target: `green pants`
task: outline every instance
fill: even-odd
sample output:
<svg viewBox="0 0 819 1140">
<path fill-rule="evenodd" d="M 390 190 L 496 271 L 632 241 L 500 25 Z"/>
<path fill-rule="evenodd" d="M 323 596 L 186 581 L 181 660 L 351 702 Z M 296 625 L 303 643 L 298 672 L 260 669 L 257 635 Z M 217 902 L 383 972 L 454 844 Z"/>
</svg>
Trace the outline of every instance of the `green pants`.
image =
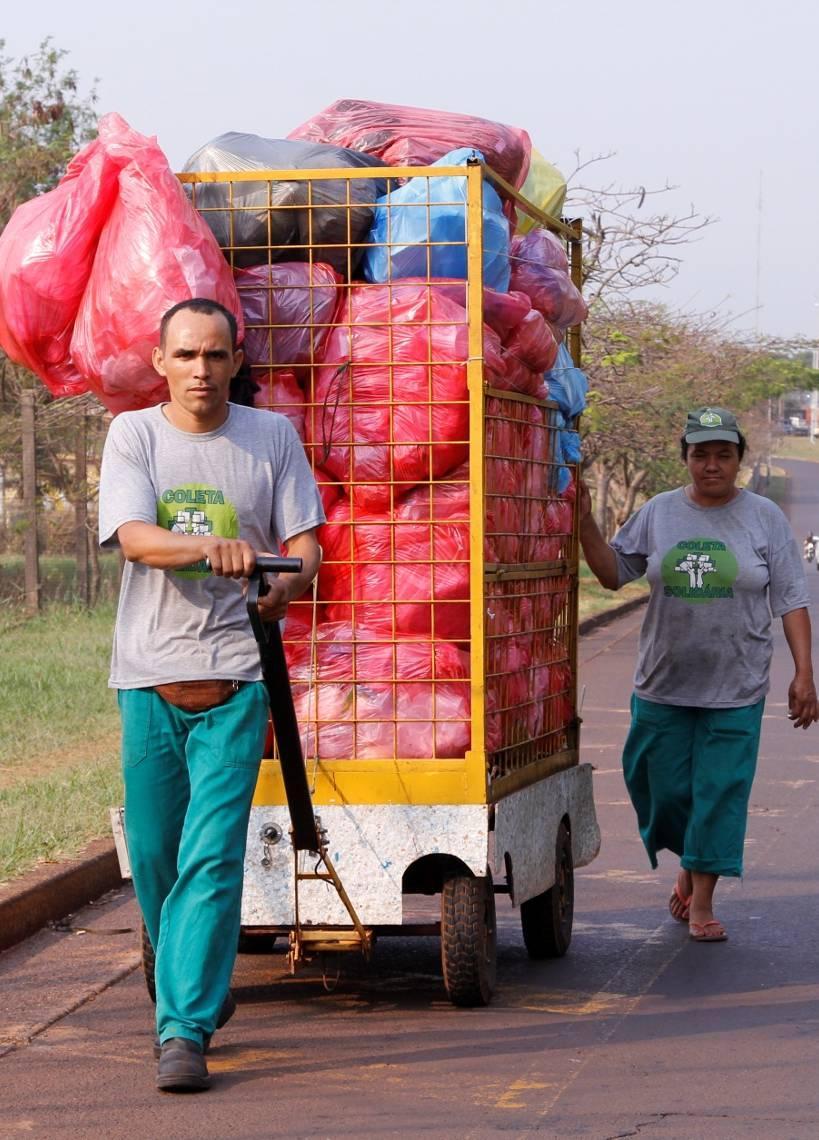
<svg viewBox="0 0 819 1140">
<path fill-rule="evenodd" d="M 764 701 L 746 707 L 726 709 L 671 706 L 647 701 L 632 695 L 632 722 L 623 753 L 624 778 L 637 815 L 641 837 L 653 867 L 657 867 L 657 851 L 665 848 L 680 856 L 684 869 L 728 876 L 741 876 L 748 803 L 756 766 Z"/>
<path fill-rule="evenodd" d="M 247 683 L 224 704 L 203 713 L 187 713 L 167 703 L 151 689 L 120 690 L 118 697 L 122 722 L 122 758 L 125 792 L 125 829 L 135 891 L 156 957 L 157 1029 L 161 1040 L 182 1036 L 201 1043 L 204 1034 L 211 1034 L 228 988 L 238 943 L 244 858 L 249 812 L 265 741 L 269 704 L 263 683 Z"/>
</svg>

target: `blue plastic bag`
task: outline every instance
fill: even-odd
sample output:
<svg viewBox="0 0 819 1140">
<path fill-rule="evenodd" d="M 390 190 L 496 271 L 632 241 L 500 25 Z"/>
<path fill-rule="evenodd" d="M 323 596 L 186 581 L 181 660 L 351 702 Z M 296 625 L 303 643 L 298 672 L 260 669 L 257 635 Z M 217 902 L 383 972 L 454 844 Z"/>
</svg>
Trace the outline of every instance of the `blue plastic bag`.
<svg viewBox="0 0 819 1140">
<path fill-rule="evenodd" d="M 548 398 L 555 401 L 566 418 L 569 422 L 585 408 L 588 383 L 585 373 L 574 365 L 572 358 L 564 343 L 558 348 L 558 356 L 554 367 L 544 375 L 548 386 Z"/>
<path fill-rule="evenodd" d="M 367 240 L 372 244 L 365 252 L 361 263 L 365 280 L 380 283 L 401 278 L 446 278 L 465 279 L 467 274 L 466 223 L 467 178 L 453 177 L 430 178 L 419 176 L 377 201 L 374 223 Z M 510 275 L 509 252 L 509 223 L 504 215 L 500 198 L 492 186 L 486 180 L 483 185 L 483 273 L 485 285 L 501 292 L 508 292 Z M 449 152 L 432 165 L 437 166 L 464 166 L 470 158 L 483 159 L 481 152 L 467 148 L 461 148 Z M 450 242 L 459 244 L 430 245 L 430 243 Z"/>
<path fill-rule="evenodd" d="M 582 453 L 580 437 L 578 432 L 567 428 L 561 428 L 559 435 L 559 444 L 562 462 L 557 472 L 557 491 L 560 496 L 566 493 L 571 481 L 571 471 L 565 464 L 576 464 L 581 461 Z"/>
</svg>

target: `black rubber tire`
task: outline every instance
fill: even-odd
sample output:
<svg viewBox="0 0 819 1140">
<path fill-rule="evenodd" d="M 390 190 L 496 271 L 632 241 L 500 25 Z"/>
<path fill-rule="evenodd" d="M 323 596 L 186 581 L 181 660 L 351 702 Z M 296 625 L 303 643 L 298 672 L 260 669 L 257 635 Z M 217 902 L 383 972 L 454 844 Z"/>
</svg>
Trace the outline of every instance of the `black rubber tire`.
<svg viewBox="0 0 819 1140">
<path fill-rule="evenodd" d="M 521 904 L 521 923 L 524 941 L 529 957 L 535 959 L 556 958 L 565 955 L 571 942 L 574 906 L 574 875 L 571 836 L 565 823 L 561 822 L 557 831 L 555 861 L 555 882 L 552 888 Z"/>
<path fill-rule="evenodd" d="M 142 965 L 146 985 L 151 1001 L 156 1004 L 155 975 L 155 954 L 143 919 L 141 921 L 141 930 L 140 934 L 141 942 Z"/>
<path fill-rule="evenodd" d="M 491 876 L 487 873 L 486 878 L 475 878 L 467 875 L 450 877 L 443 884 L 441 904 L 441 952 L 444 983 L 448 997 L 454 1005 L 461 1007 L 487 1006 L 490 1002 L 496 983 L 496 923 L 494 891 Z"/>
</svg>

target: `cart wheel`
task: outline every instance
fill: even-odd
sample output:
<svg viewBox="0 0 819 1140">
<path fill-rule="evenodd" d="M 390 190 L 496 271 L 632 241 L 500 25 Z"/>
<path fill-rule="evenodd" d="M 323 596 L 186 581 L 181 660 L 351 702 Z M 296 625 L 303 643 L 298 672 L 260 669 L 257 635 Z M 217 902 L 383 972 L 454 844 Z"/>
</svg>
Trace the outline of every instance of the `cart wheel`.
<svg viewBox="0 0 819 1140">
<path fill-rule="evenodd" d="M 571 941 L 573 919 L 574 891 L 573 859 L 570 832 L 563 821 L 558 828 L 556 844 L 555 882 L 553 887 L 521 904 L 521 922 L 524 941 L 529 957 L 536 959 L 562 957 L 568 949 Z"/>
<path fill-rule="evenodd" d="M 141 949 L 143 970 L 146 986 L 151 1000 L 155 1005 L 156 1001 L 155 976 L 155 953 L 149 937 L 145 923 L 141 919 Z"/>
<path fill-rule="evenodd" d="M 441 948 L 444 983 L 448 996 L 454 1005 L 462 1007 L 485 1006 L 491 1000 L 496 978 L 496 931 L 495 900 L 491 876 L 488 872 L 486 878 L 476 878 L 466 875 L 449 878 L 443 883 L 441 910 Z"/>
</svg>

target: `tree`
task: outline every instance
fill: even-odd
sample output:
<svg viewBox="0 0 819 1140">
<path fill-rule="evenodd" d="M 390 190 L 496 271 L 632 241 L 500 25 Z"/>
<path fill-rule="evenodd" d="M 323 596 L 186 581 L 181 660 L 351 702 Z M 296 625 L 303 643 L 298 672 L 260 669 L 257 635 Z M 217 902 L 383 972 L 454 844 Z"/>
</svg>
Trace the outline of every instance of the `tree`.
<svg viewBox="0 0 819 1140">
<path fill-rule="evenodd" d="M 596 483 L 595 508 L 599 526 L 607 536 L 634 511 L 639 496 L 650 495 L 680 483 L 679 438 L 687 409 L 710 403 L 749 413 L 762 402 L 797 386 L 814 387 L 819 379 L 803 362 L 777 356 L 767 345 L 743 343 L 714 318 L 682 316 L 657 305 L 633 302 L 616 313 L 593 308 L 586 332 L 586 370 L 590 379 L 589 406 L 580 426 L 584 436 L 584 461 Z M 753 452 L 769 451 L 767 416 L 746 415 L 743 420 Z"/>
<path fill-rule="evenodd" d="M 51 188 L 58 180 L 70 158 L 94 132 L 95 118 L 92 108 L 96 98 L 95 88 L 86 97 L 80 94 L 79 78 L 75 70 L 63 68 L 66 51 L 54 48 L 47 37 L 34 53 L 17 61 L 3 55 L 5 41 L 0 39 L 0 229 L 4 228 L 17 205 Z"/>
<path fill-rule="evenodd" d="M 584 161 L 578 153 L 575 170 L 570 174 L 567 213 L 584 217 L 584 294 L 591 310 L 583 332 L 584 366 L 590 378 L 589 405 L 580 426 L 584 436 L 584 464 L 596 488 L 595 510 L 600 527 L 607 536 L 632 513 L 639 499 L 680 482 L 679 431 L 687 409 L 710 402 L 747 413 L 742 422 L 751 429 L 751 448 L 770 453 L 770 400 L 791 389 L 816 387 L 819 376 L 808 368 L 803 345 L 786 345 L 772 341 L 742 342 L 724 315 L 679 313 L 645 299 L 670 283 L 679 270 L 686 245 L 714 222 L 691 207 L 678 216 L 662 209 L 663 196 L 675 188 L 618 187 L 612 183 L 596 186 L 588 179 L 588 171 L 611 156 L 603 155 Z"/>
<path fill-rule="evenodd" d="M 579 213 L 584 219 L 584 261 L 583 272 L 584 294 L 590 305 L 598 309 L 617 311 L 645 297 L 644 290 L 669 284 L 678 272 L 682 259 L 681 250 L 714 222 L 713 218 L 699 214 L 692 205 L 686 213 L 676 214 L 651 209 L 676 187 L 667 184 L 658 188 L 621 187 L 609 182 L 599 186 L 587 184 L 588 171 L 614 156 L 610 154 L 585 159 L 576 151 L 576 164 L 568 179 L 566 212 L 573 216 Z"/>
<path fill-rule="evenodd" d="M 17 205 L 54 187 L 71 157 L 94 134 L 96 93 L 93 87 L 87 95 L 81 93 L 78 72 L 65 66 L 66 51 L 55 48 L 47 38 L 34 53 L 17 60 L 4 56 L 5 42 L 0 39 L 0 229 L 4 228 Z M 43 428 L 37 440 L 37 471 L 41 489 L 49 486 L 76 503 L 80 492 L 75 477 L 76 464 L 72 461 L 79 432 L 85 428 L 89 412 L 88 401 L 68 401 L 58 415 L 49 415 L 49 408 L 59 406 L 27 370 L 15 364 L 0 351 L 0 472 L 4 491 L 20 482 L 20 391 L 34 388 Z"/>
</svg>

